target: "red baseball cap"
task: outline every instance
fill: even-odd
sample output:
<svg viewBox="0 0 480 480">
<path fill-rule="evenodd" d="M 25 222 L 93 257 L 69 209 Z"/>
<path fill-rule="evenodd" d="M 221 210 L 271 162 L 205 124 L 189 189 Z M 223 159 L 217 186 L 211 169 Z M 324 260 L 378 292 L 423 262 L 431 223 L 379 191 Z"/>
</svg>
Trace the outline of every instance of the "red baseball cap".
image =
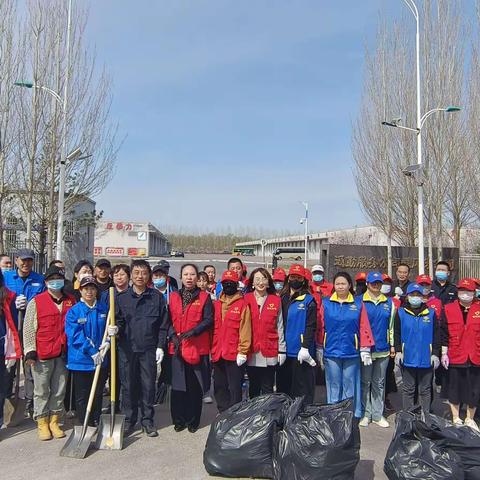
<svg viewBox="0 0 480 480">
<path fill-rule="evenodd" d="M 386 274 L 382 274 L 382 278 L 384 283 L 387 282 L 389 283 L 393 283 L 392 278 L 388 275 Z"/>
<path fill-rule="evenodd" d="M 416 281 L 415 283 L 420 284 L 432 285 L 432 280 L 430 276 L 426 274 L 422 274 L 417 276 Z"/>
<path fill-rule="evenodd" d="M 274 281 L 278 281 L 285 282 L 287 274 L 283 268 L 276 268 L 274 271 L 273 276 L 274 277 L 272 277 Z"/>
<path fill-rule="evenodd" d="M 307 278 L 306 275 L 305 269 L 302 265 L 298 264 L 292 264 L 290 267 L 288 275 L 298 275 L 304 277 L 302 278 Z"/>
<path fill-rule="evenodd" d="M 356 274 L 354 279 L 356 282 L 359 281 L 366 281 L 366 276 L 367 276 L 366 272 L 360 272 Z"/>
<path fill-rule="evenodd" d="M 477 287 L 476 282 L 471 278 L 463 278 L 465 279 L 461 279 L 457 285 L 457 288 L 460 290 L 475 291 Z"/>
<path fill-rule="evenodd" d="M 305 278 L 310 282 L 311 282 L 313 278 L 312 275 L 311 271 L 309 269 L 305 269 Z"/>
<path fill-rule="evenodd" d="M 230 270 L 226 270 L 222 275 L 221 282 L 227 281 L 234 282 L 239 282 L 239 278 L 237 272 L 235 271 Z"/>
</svg>

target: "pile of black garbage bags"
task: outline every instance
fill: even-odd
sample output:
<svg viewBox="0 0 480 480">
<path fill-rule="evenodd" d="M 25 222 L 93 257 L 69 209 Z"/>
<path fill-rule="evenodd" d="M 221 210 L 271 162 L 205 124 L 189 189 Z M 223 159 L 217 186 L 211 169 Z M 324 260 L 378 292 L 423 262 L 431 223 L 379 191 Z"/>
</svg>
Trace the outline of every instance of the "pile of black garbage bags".
<svg viewBox="0 0 480 480">
<path fill-rule="evenodd" d="M 404 411 L 397 414 L 395 431 L 393 439 L 388 449 L 384 464 L 384 471 L 390 480 L 426 479 L 431 480 L 480 480 L 480 434 L 471 428 L 455 426 L 450 422 L 440 417 L 422 412 L 419 407 L 410 411 Z"/>
<path fill-rule="evenodd" d="M 345 480 L 353 479 L 355 469 L 359 461 L 360 449 L 360 437 L 358 425 L 354 418 L 352 401 L 348 400 L 332 405 L 304 405 L 302 397 L 293 401 L 285 394 L 270 394 L 237 404 L 221 414 L 211 426 L 204 453 L 204 465 L 209 474 L 230 477 L 272 478 L 278 480 Z"/>
</svg>

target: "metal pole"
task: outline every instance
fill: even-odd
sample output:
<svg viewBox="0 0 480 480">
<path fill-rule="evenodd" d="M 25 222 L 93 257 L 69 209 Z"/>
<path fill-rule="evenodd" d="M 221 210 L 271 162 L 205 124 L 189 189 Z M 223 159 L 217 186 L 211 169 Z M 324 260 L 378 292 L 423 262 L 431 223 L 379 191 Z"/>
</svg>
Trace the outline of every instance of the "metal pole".
<svg viewBox="0 0 480 480">
<path fill-rule="evenodd" d="M 413 1 L 412 2 L 415 8 L 416 28 L 416 75 L 417 97 L 417 163 L 421 168 L 422 162 L 422 151 L 421 120 L 421 87 L 420 64 L 420 30 L 418 9 Z M 425 259 L 424 258 L 424 217 L 423 196 L 423 180 L 420 180 L 417 187 L 418 193 L 418 274 L 424 274 Z"/>
<path fill-rule="evenodd" d="M 67 145 L 67 118 L 68 96 L 68 87 L 70 72 L 70 47 L 71 25 L 72 0 L 69 0 L 68 11 L 66 53 L 66 66 L 64 90 L 63 103 L 63 120 L 64 126 L 62 155 L 60 163 L 60 170 L 58 208 L 57 233 L 56 246 L 57 247 L 56 258 L 59 259 L 64 260 L 63 227 L 64 220 L 65 188 Z"/>
<path fill-rule="evenodd" d="M 308 250 L 308 202 L 303 202 L 305 207 L 305 240 L 304 238 L 305 245 L 304 264 L 304 268 L 307 268 Z"/>
</svg>

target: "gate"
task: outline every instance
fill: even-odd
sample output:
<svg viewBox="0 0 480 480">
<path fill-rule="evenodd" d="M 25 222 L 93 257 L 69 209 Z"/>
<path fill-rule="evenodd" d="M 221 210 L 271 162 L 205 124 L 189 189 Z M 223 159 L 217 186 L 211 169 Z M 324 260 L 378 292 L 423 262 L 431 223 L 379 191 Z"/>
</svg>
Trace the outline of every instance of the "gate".
<svg viewBox="0 0 480 480">
<path fill-rule="evenodd" d="M 459 278 L 480 278 L 480 255 L 462 255 L 459 259 Z"/>
</svg>

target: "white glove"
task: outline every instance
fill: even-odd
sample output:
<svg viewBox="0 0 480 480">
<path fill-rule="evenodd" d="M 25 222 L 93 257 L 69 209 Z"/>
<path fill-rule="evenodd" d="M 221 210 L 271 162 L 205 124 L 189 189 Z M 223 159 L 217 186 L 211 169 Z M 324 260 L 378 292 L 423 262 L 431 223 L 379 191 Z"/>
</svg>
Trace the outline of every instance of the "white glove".
<svg viewBox="0 0 480 480">
<path fill-rule="evenodd" d="M 110 342 L 106 341 L 102 343 L 99 348 L 99 353 L 100 353 L 102 357 L 102 361 L 104 359 L 106 354 L 110 348 Z"/>
<path fill-rule="evenodd" d="M 395 356 L 395 365 L 399 366 L 400 368 L 403 363 L 403 353 L 401 352 L 397 352 Z"/>
<path fill-rule="evenodd" d="M 315 361 L 311 356 L 307 348 L 301 347 L 297 356 L 297 359 L 301 365 L 304 361 L 313 367 L 317 365 Z"/>
<path fill-rule="evenodd" d="M 157 348 L 156 351 L 156 361 L 157 365 L 161 363 L 162 362 L 164 357 L 164 353 L 163 349 L 159 348 Z"/>
<path fill-rule="evenodd" d="M 431 364 L 433 364 L 433 367 L 435 371 L 440 365 L 440 360 L 438 356 L 434 355 L 432 355 L 431 358 Z"/>
<path fill-rule="evenodd" d="M 7 359 L 9 360 L 5 360 L 5 366 L 7 370 L 9 370 L 16 365 L 16 360 L 14 359 Z"/>
<path fill-rule="evenodd" d="M 360 352 L 360 356 L 362 363 L 365 365 L 363 366 L 368 366 L 372 365 L 372 360 L 371 353 L 367 351 L 362 351 Z"/>
<path fill-rule="evenodd" d="M 25 295 L 21 294 L 17 296 L 15 300 L 15 305 L 18 311 L 19 310 L 25 310 L 27 305 L 27 299 Z"/>
<path fill-rule="evenodd" d="M 102 364 L 103 360 L 103 358 L 101 353 L 100 351 L 95 354 L 91 356 L 92 359 L 95 367 Z"/>
<path fill-rule="evenodd" d="M 279 366 L 281 366 L 285 363 L 286 359 L 286 354 L 282 353 L 279 353 L 278 356 L 278 362 Z"/>
<path fill-rule="evenodd" d="M 396 287 L 394 293 L 395 291 L 395 296 L 399 296 L 399 297 L 403 295 L 404 292 L 403 291 L 400 287 Z"/>
<path fill-rule="evenodd" d="M 109 337 L 116 336 L 118 333 L 118 326 L 114 325 L 116 326 L 109 325 L 107 328 L 107 333 Z"/>
<path fill-rule="evenodd" d="M 247 360 L 247 355 L 242 354 L 238 353 L 236 359 L 237 366 L 242 366 Z"/>
</svg>

